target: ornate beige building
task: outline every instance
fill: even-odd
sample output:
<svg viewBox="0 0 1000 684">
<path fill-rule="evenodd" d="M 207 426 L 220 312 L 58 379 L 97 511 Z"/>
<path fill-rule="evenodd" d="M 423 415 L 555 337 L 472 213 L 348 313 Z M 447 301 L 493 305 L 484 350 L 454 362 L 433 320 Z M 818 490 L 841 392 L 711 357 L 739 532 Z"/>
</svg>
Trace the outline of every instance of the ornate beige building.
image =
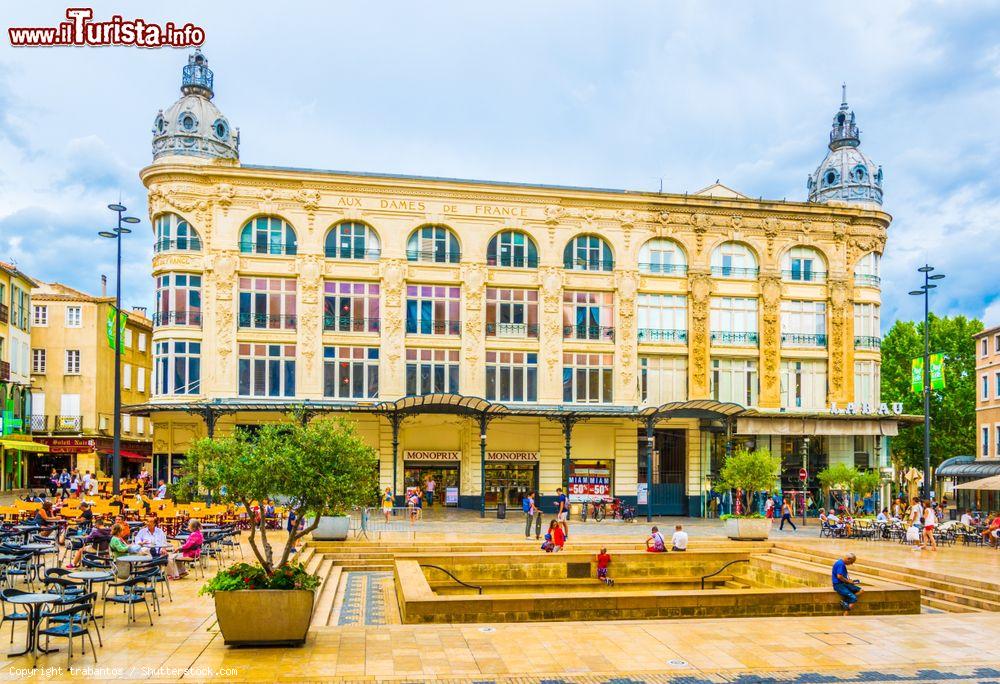
<svg viewBox="0 0 1000 684">
<path fill-rule="evenodd" d="M 879 467 L 883 462 L 881 436 L 895 434 L 897 415 L 879 402 L 879 263 L 891 218 L 880 208 L 882 176 L 857 149 L 853 114 L 834 123 L 829 156 L 809 181 L 813 202 L 755 201 L 719 184 L 685 195 L 256 166 L 238 162 L 238 135 L 212 103 L 212 73 L 198 53 L 184 69 L 184 97 L 154 122 L 154 162 L 141 172 L 156 233 L 155 395 L 150 403 L 129 410 L 153 419 L 156 466 L 162 476 L 174 475 L 192 439 L 266 421 L 288 420 L 291 407 L 350 416 L 382 454 L 382 483 L 397 492 L 433 480 L 437 496 L 471 507 L 516 506 L 527 490 L 539 488 L 546 502 L 561 485 L 576 499 L 609 495 L 634 501 L 651 465 L 653 512 L 702 514 L 709 508 L 707 490 L 727 446 L 751 443 L 784 455 L 784 488 L 794 490 L 803 463 L 813 473 L 833 460 Z"/>
</svg>

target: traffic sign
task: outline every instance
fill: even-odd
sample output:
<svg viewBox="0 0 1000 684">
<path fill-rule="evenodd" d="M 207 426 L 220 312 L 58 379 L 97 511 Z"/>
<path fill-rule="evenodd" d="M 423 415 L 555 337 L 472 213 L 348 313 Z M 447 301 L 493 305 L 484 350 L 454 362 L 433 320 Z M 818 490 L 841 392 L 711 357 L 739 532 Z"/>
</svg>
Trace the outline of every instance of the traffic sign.
<svg viewBox="0 0 1000 684">
<path fill-rule="evenodd" d="M 799 471 L 799 477 L 800 481 L 806 481 L 808 478 L 808 474 L 806 469 L 804 468 L 800 468 Z"/>
</svg>

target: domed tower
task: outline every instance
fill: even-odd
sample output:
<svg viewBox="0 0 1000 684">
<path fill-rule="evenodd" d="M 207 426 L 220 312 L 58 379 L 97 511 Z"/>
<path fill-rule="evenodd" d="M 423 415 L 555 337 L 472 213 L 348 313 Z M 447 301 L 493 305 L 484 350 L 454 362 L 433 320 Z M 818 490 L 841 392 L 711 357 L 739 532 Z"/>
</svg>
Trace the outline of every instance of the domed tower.
<svg viewBox="0 0 1000 684">
<path fill-rule="evenodd" d="M 165 111 L 161 110 L 154 121 L 152 150 L 154 161 L 166 156 L 179 155 L 198 157 L 208 159 L 224 159 L 238 161 L 239 131 L 230 127 L 228 120 L 212 102 L 214 76 L 206 58 L 199 50 L 195 50 L 183 68 L 181 89 L 182 97 Z"/>
<path fill-rule="evenodd" d="M 826 203 L 830 201 L 861 202 L 882 204 L 882 186 L 883 176 L 881 167 L 877 165 L 860 150 L 860 133 L 853 113 L 846 102 L 846 83 L 842 88 L 842 103 L 834 118 L 827 155 L 807 181 L 810 202 Z"/>
</svg>

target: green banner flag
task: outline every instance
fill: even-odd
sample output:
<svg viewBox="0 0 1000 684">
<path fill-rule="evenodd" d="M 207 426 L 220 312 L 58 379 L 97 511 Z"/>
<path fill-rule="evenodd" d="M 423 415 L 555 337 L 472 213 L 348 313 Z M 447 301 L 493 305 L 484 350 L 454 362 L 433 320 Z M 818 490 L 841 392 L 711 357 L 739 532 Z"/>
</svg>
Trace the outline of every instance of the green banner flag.
<svg viewBox="0 0 1000 684">
<path fill-rule="evenodd" d="M 114 350 L 115 348 L 115 314 L 116 310 L 114 306 L 110 306 L 108 311 L 106 325 L 106 330 L 109 347 Z M 121 312 L 119 318 L 120 338 L 123 342 L 125 329 L 128 316 L 125 312 Z"/>
<path fill-rule="evenodd" d="M 923 379 L 924 375 L 924 358 L 916 358 L 912 360 L 911 367 L 911 388 L 914 393 L 922 393 L 924 389 L 924 383 Z"/>
<path fill-rule="evenodd" d="M 932 390 L 945 390 L 944 361 L 943 354 L 929 354 L 929 363 L 930 385 Z"/>
</svg>

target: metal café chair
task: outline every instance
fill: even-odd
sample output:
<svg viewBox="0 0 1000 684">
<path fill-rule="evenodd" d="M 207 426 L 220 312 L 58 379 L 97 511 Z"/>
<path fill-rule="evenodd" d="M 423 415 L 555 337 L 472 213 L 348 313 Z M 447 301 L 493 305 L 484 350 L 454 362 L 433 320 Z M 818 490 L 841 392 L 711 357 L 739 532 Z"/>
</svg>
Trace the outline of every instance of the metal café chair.
<svg viewBox="0 0 1000 684">
<path fill-rule="evenodd" d="M 4 622 L 11 622 L 11 636 L 10 643 L 13 643 L 14 637 L 14 627 L 16 622 L 28 622 L 29 618 L 29 614 L 26 610 L 18 612 L 16 604 L 8 604 L 7 598 L 11 596 L 23 595 L 30 592 L 12 588 L 0 590 L 0 606 L 2 606 L 2 618 L 0 618 L 0 629 Z M 10 605 L 10 609 L 8 611 L 8 605 Z"/>
<path fill-rule="evenodd" d="M 73 638 L 80 637 L 82 652 L 86 655 L 86 645 L 82 639 L 85 635 L 90 643 L 93 659 L 97 662 L 96 650 L 89 629 L 92 621 L 96 629 L 93 613 L 94 604 L 96 600 L 96 594 L 92 592 L 82 596 L 69 603 L 53 605 L 60 606 L 60 610 L 43 613 L 35 637 L 45 636 L 45 649 L 48 650 L 49 639 L 53 637 L 58 638 L 66 638 L 68 642 L 68 651 L 67 662 L 73 658 Z"/>
</svg>

